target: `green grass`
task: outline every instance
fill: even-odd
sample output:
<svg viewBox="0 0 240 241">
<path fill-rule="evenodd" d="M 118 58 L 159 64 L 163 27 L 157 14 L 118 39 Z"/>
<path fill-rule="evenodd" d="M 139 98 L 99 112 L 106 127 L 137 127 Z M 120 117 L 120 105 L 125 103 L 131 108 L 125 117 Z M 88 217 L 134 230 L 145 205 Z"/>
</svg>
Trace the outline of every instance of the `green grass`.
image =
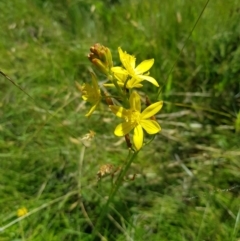
<svg viewBox="0 0 240 241">
<path fill-rule="evenodd" d="M 167 241 L 174 240 L 236 241 L 240 239 L 240 208 L 239 203 L 240 191 L 240 138 L 239 134 L 240 52 L 239 43 L 240 33 L 238 1 L 210 1 L 189 39 L 189 35 L 207 1 L 167 1 L 122 1 L 21 0 L 3 1 L 0 4 L 1 13 L 0 18 L 0 69 L 27 93 L 25 93 L 1 75 L 0 118 L 0 241 L 11 240 L 40 240 L 100 240 L 101 236 L 109 240 L 136 240 Z M 150 74 L 158 80 L 161 87 L 160 99 L 165 101 L 164 107 L 157 116 L 163 130 L 148 147 L 144 148 L 129 170 L 130 174 L 137 174 L 135 180 L 123 183 L 100 223 L 99 218 L 112 187 L 110 178 L 104 179 L 98 184 L 96 176 L 100 166 L 109 163 L 120 167 L 128 155 L 125 144 L 112 134 L 118 121 L 110 113 L 99 111 L 88 120 L 84 116 L 90 106 L 84 105 L 74 83 L 89 81 L 91 65 L 87 58 L 90 46 L 98 42 L 112 49 L 114 64 L 120 64 L 116 47 L 120 46 L 129 53 L 136 55 L 138 63 L 145 59 L 154 58 L 155 62 Z M 72 142 L 70 138 L 80 138 L 90 130 L 97 132 L 92 147 L 85 148 Z M 20 221 L 16 220 L 17 209 L 24 206 L 29 210 L 29 216 Z M 157 89 L 147 84 L 144 88 L 151 100 L 155 101 Z"/>
</svg>

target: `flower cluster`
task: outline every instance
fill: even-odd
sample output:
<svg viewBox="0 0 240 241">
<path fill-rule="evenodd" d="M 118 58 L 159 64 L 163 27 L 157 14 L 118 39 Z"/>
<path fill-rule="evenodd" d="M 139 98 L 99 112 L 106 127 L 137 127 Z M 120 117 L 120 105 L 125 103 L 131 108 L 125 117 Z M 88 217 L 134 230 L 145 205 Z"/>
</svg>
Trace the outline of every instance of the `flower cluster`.
<svg viewBox="0 0 240 241">
<path fill-rule="evenodd" d="M 112 96 L 106 92 L 102 93 L 99 83 L 95 74 L 91 72 L 92 80 L 92 84 L 86 83 L 82 85 L 76 83 L 77 87 L 82 94 L 83 100 L 89 102 L 92 106 L 86 116 L 90 117 L 94 111 L 104 98 L 107 103 L 110 110 L 118 117 L 123 119 L 123 122 L 117 125 L 114 132 L 115 135 L 120 137 L 124 136 L 129 147 L 131 147 L 134 151 L 138 151 L 142 148 L 144 141 L 144 130 L 151 135 L 156 134 L 162 129 L 155 118 L 155 114 L 161 110 L 163 103 L 162 101 L 158 101 L 152 104 L 146 103 L 147 107 L 142 111 L 141 95 L 136 91 L 143 86 L 143 82 L 147 81 L 159 88 L 158 82 L 154 78 L 150 76 L 149 70 L 154 65 L 154 59 L 145 60 L 136 66 L 136 58 L 124 51 L 119 46 L 118 50 L 119 56 L 122 66 L 113 66 L 112 56 L 109 49 L 99 44 L 96 44 L 90 48 L 91 52 L 88 57 L 94 66 L 103 74 L 107 77 L 107 81 L 103 84 L 105 88 L 112 87 L 116 88 L 117 95 Z M 129 140 L 129 135 L 133 130 L 133 138 L 132 136 L 133 148 Z"/>
</svg>

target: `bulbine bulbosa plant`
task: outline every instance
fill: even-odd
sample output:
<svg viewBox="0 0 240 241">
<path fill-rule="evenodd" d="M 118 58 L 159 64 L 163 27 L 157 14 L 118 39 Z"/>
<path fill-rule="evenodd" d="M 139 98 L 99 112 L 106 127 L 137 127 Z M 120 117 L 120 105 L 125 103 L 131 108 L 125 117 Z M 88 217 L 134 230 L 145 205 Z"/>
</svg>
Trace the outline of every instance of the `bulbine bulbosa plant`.
<svg viewBox="0 0 240 241">
<path fill-rule="evenodd" d="M 155 135 L 161 131 L 161 128 L 154 115 L 159 112 L 163 105 L 163 100 L 158 100 L 151 104 L 147 95 L 147 93 L 143 93 L 142 88 L 144 84 L 152 84 L 157 87 L 159 87 L 157 80 L 150 76 L 150 70 L 154 63 L 154 59 L 143 60 L 140 64 L 136 65 L 136 58 L 124 51 L 119 46 L 118 50 L 119 56 L 122 66 L 113 66 L 112 56 L 110 49 L 97 43 L 89 49 L 91 52 L 88 56 L 89 59 L 99 72 L 106 77 L 106 81 L 102 84 L 108 91 L 102 91 L 99 80 L 95 73 L 91 72 L 91 83 L 86 83 L 82 85 L 76 83 L 77 87 L 82 94 L 82 99 L 90 103 L 91 107 L 85 117 L 90 117 L 103 100 L 106 102 L 108 106 L 106 111 L 110 111 L 117 117 L 122 119 L 121 123 L 117 125 L 114 131 L 114 134 L 119 137 L 125 137 L 125 140 L 130 153 L 130 158 L 126 163 L 126 169 L 128 169 L 137 154 L 144 146 L 152 141 Z M 101 171 L 98 173 L 99 177 L 112 173 L 108 167 L 109 170 Z M 147 142 L 145 131 L 148 135 L 152 135 Z"/>
</svg>

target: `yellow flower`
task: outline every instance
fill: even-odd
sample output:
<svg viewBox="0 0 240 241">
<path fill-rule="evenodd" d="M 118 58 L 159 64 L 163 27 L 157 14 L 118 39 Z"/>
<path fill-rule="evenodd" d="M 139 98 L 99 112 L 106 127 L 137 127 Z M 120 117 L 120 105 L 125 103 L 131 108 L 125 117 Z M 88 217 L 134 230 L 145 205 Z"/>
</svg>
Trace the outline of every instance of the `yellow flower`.
<svg viewBox="0 0 240 241">
<path fill-rule="evenodd" d="M 101 94 L 101 92 L 98 85 L 96 77 L 94 73 L 91 73 L 92 79 L 92 85 L 88 84 L 83 84 L 82 86 L 76 82 L 76 85 L 78 89 L 79 89 L 82 94 L 82 99 L 86 101 L 91 103 L 92 105 L 91 109 L 89 111 L 85 116 L 89 117 L 94 111 L 100 102 L 102 97 Z"/>
<path fill-rule="evenodd" d="M 28 212 L 28 210 L 24 207 L 20 208 L 17 210 L 17 216 L 20 217 L 25 216 Z"/>
<path fill-rule="evenodd" d="M 110 108 L 115 115 L 126 120 L 124 122 L 118 125 L 115 129 L 114 134 L 117 136 L 123 136 L 127 134 L 134 129 L 133 140 L 134 145 L 136 150 L 140 150 L 143 144 L 143 139 L 144 137 L 143 133 L 143 129 L 149 134 L 154 134 L 158 133 L 161 129 L 160 125 L 154 120 L 148 119 L 155 115 L 162 108 L 163 102 L 161 101 L 154 103 L 149 106 L 141 113 L 141 107 L 140 96 L 134 90 L 130 96 L 130 109 L 126 109 L 119 106 L 111 105 Z"/>
<path fill-rule="evenodd" d="M 142 62 L 136 67 L 135 68 L 136 63 L 136 59 L 134 56 L 130 55 L 125 52 L 124 53 L 120 47 L 118 49 L 119 55 L 121 62 L 124 67 L 125 68 L 119 67 L 112 67 L 111 69 L 115 77 L 118 81 L 118 82 L 120 86 L 123 82 L 124 84 L 127 79 L 127 82 L 126 87 L 130 89 L 131 88 L 138 88 L 142 86 L 140 83 L 144 80 L 148 81 L 154 85 L 158 87 L 159 85 L 155 79 L 153 77 L 149 76 L 149 69 L 153 66 L 154 62 L 154 59 L 152 59 L 146 60 Z M 126 76 L 130 76 L 130 78 L 128 81 Z"/>
<path fill-rule="evenodd" d="M 126 73 L 118 72 L 120 73 L 116 72 L 114 74 L 115 79 L 116 77 L 117 83 L 118 85 L 123 88 L 124 87 L 128 89 L 135 88 L 141 88 L 143 85 L 139 82 L 143 82 L 133 78 L 129 79 L 128 77 L 128 74 Z M 114 87 L 114 84 L 112 83 L 105 83 L 104 86 L 109 87 Z M 120 67 L 116 67 L 114 68 L 118 68 Z"/>
</svg>

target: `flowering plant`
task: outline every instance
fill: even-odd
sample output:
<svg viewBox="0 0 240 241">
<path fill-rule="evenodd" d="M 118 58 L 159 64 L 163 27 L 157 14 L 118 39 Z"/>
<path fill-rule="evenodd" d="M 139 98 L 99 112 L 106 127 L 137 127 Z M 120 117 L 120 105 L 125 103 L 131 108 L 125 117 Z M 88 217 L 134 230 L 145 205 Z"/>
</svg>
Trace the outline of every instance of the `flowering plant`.
<svg viewBox="0 0 240 241">
<path fill-rule="evenodd" d="M 141 97 L 136 89 L 142 88 L 144 80 L 153 84 L 154 86 L 159 87 L 158 83 L 154 78 L 150 76 L 149 70 L 154 65 L 154 59 L 145 60 L 136 66 L 136 58 L 128 53 L 123 51 L 120 47 L 118 48 L 119 56 L 122 66 L 113 66 L 111 51 L 106 47 L 99 44 L 96 44 L 90 48 L 91 53 L 87 57 L 98 70 L 107 77 L 107 82 L 103 84 L 106 87 L 115 87 L 118 94 L 117 99 L 120 104 L 113 104 L 117 102 L 109 95 L 105 93 L 102 95 L 96 75 L 92 72 L 92 85 L 86 84 L 81 85 L 76 83 L 78 89 L 81 91 L 83 100 L 90 102 L 92 106 L 86 116 L 90 117 L 102 100 L 105 99 L 111 111 L 118 117 L 122 118 L 124 121 L 115 128 L 114 134 L 119 137 L 124 136 L 128 136 L 133 130 L 133 138 L 132 136 L 133 147 L 130 141 L 127 141 L 127 146 L 137 153 L 143 146 L 144 142 L 144 130 L 151 135 L 157 134 L 162 129 L 156 120 L 155 121 L 154 115 L 159 112 L 163 105 L 162 100 L 149 105 L 146 109 L 141 112 L 142 106 L 141 101 Z"/>
</svg>

